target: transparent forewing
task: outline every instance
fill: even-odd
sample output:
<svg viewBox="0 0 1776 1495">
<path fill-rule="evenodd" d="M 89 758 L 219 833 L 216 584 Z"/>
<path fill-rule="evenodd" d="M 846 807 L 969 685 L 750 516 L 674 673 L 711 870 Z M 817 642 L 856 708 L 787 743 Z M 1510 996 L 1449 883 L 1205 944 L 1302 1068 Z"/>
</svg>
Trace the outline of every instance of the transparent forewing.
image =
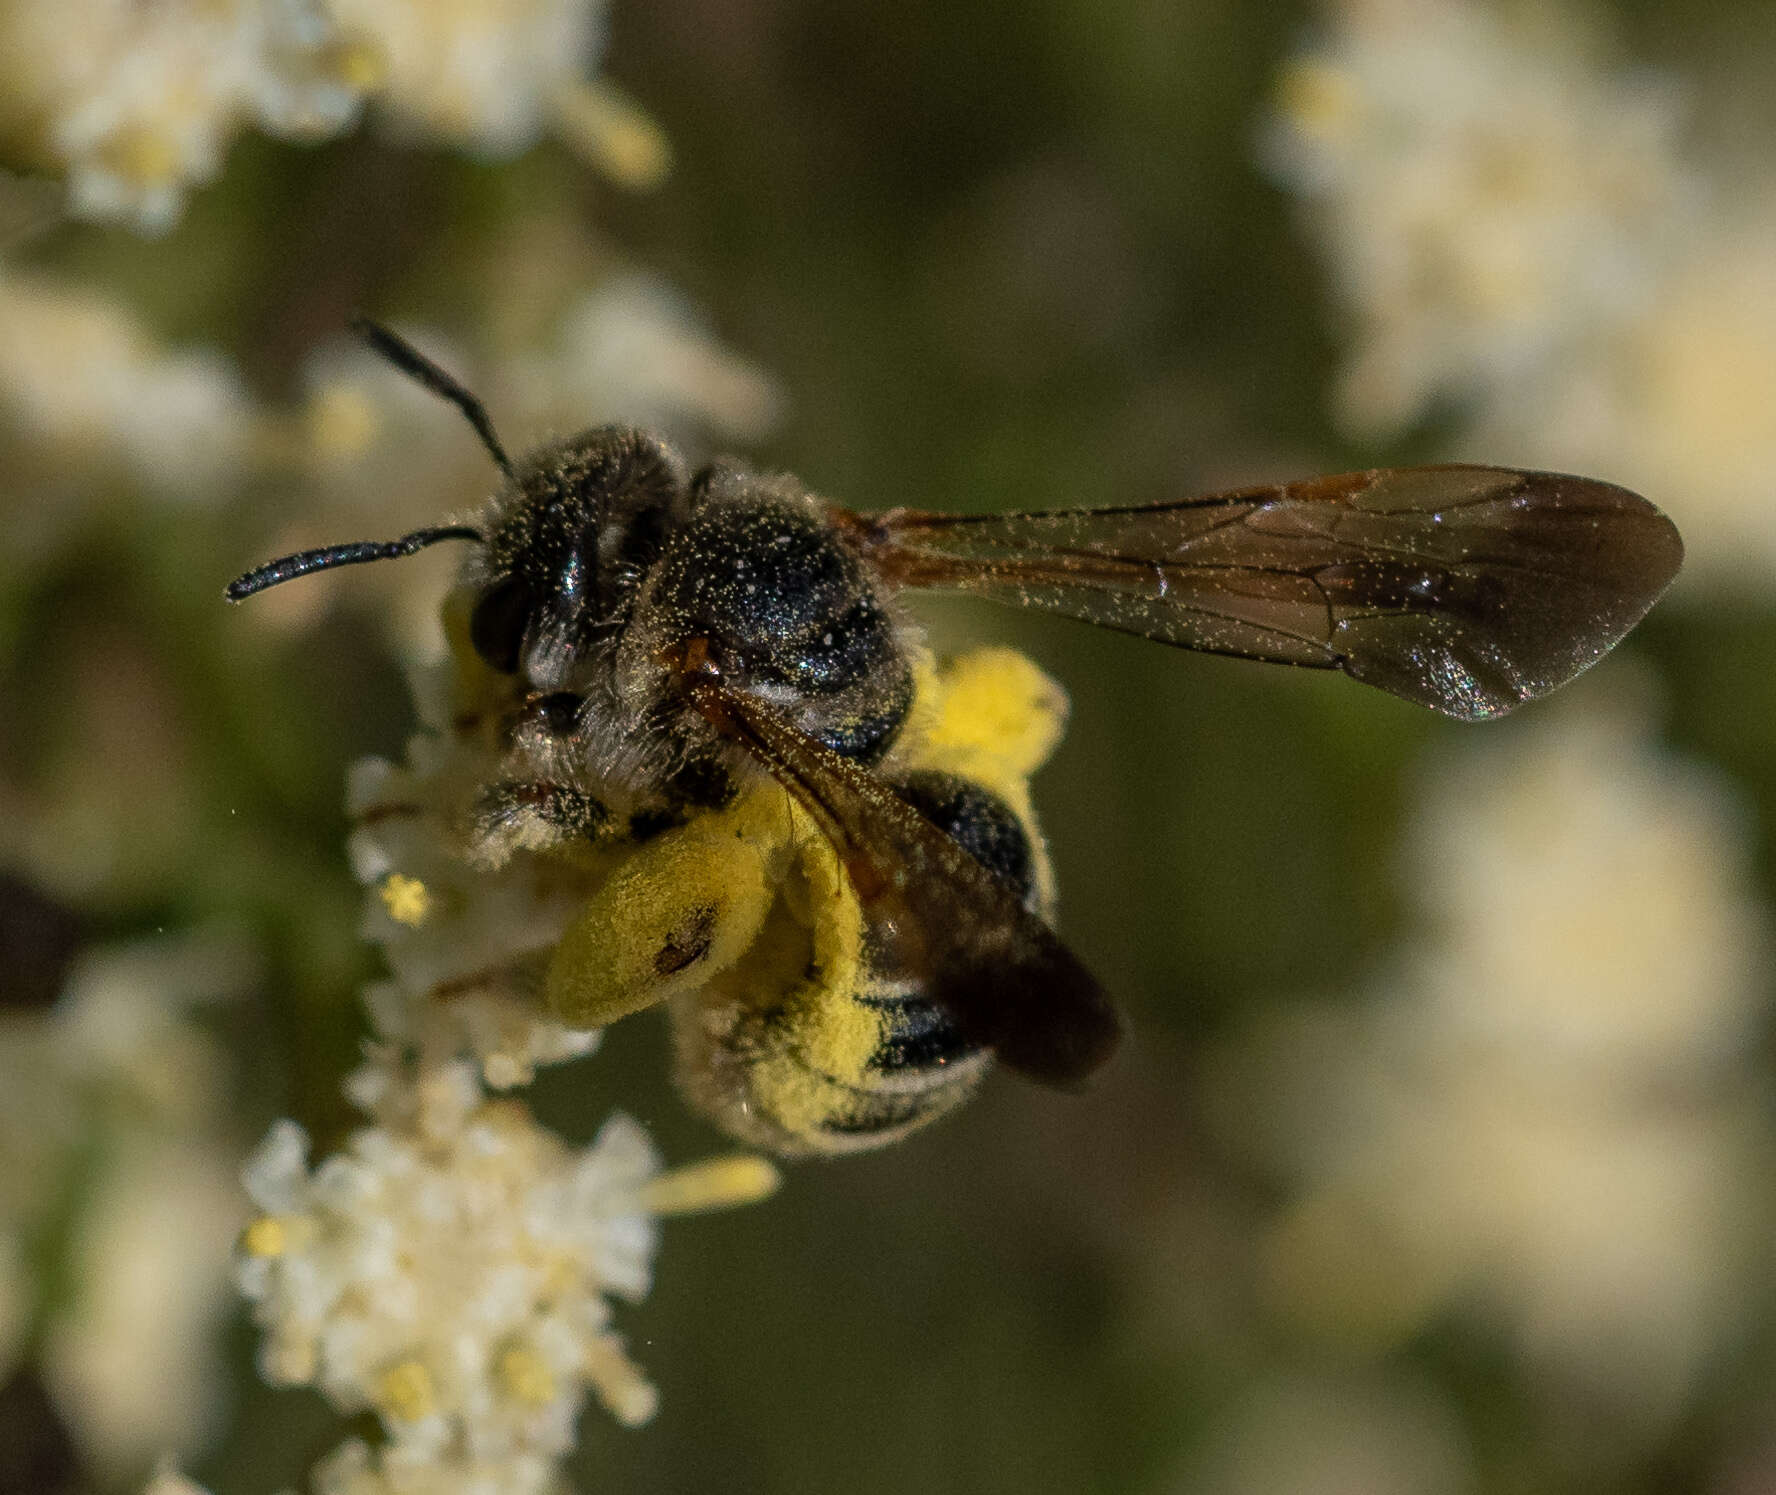
<svg viewBox="0 0 1776 1495">
<path fill-rule="evenodd" d="M 1493 717 L 1564 683 L 1607 651 L 1641 618 L 1678 571 L 1683 549 L 1674 525 L 1645 499 L 1613 485 L 1577 477 L 1474 466 L 1443 466 L 1370 471 L 1140 507 L 992 516 L 955 516 L 902 510 L 855 522 L 871 558 L 894 584 L 973 592 L 1198 650 L 1343 672 L 1413 702 L 1465 719 Z"/>
<path fill-rule="evenodd" d="M 732 688 L 707 681 L 690 686 L 692 700 L 717 728 L 752 752 L 801 802 L 833 845 L 887 955 L 922 980 L 928 995 L 948 1008 L 971 1040 L 994 1049 L 1002 1061 L 1035 1079 L 1060 1086 L 1076 1084 L 1105 1062 L 1120 1040 L 1121 1024 L 1115 1009 L 1094 978 L 1040 918 L 1025 909 L 1016 894 L 873 773 L 801 731 L 763 701 Z"/>
</svg>

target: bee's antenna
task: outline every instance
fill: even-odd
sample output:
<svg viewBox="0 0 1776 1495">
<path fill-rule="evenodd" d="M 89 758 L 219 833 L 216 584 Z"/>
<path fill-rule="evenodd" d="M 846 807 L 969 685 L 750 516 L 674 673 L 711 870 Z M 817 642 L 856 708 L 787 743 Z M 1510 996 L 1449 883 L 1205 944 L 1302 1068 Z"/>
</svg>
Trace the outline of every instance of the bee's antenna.
<svg viewBox="0 0 1776 1495">
<path fill-rule="evenodd" d="M 385 542 L 357 542 L 298 552 L 263 564 L 233 580 L 225 589 L 226 600 L 238 602 L 262 590 L 316 571 L 339 566 L 405 557 L 439 541 L 457 539 L 484 542 L 485 537 L 479 530 L 464 526 L 447 526 L 419 530 L 399 539 Z"/>
<path fill-rule="evenodd" d="M 352 318 L 350 325 L 376 351 L 397 367 L 433 392 L 455 404 L 473 426 L 501 471 L 509 478 L 513 476 L 513 467 L 495 432 L 491 421 L 481 401 L 449 374 L 392 331 L 365 317 Z"/>
</svg>

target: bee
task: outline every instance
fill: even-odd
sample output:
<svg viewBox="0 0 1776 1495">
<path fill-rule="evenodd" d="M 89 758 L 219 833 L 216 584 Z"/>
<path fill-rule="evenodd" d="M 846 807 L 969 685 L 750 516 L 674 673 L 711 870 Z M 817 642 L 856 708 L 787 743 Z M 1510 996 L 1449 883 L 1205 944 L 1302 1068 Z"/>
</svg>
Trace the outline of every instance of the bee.
<svg viewBox="0 0 1776 1495">
<path fill-rule="evenodd" d="M 492 688 L 503 774 L 481 786 L 471 816 L 483 854 L 634 846 L 557 947 L 542 991 L 559 1018 L 586 1028 L 670 998 L 686 1091 L 731 1133 L 785 1153 L 845 1151 L 889 1142 L 956 1105 L 993 1058 L 1040 1082 L 1071 1088 L 1107 1061 L 1122 1031 L 1114 1004 L 1051 928 L 1048 865 L 1016 773 L 987 768 L 992 753 L 933 768 L 902 742 L 922 700 L 957 688 L 927 671 L 901 594 L 936 588 L 1042 609 L 1184 648 L 1343 674 L 1463 721 L 1494 718 L 1565 683 L 1621 640 L 1675 577 L 1683 555 L 1676 527 L 1646 499 L 1600 480 L 1474 465 L 1381 469 L 1127 507 L 990 515 L 851 511 L 812 495 L 795 479 L 722 458 L 693 473 L 661 437 L 630 428 L 599 427 L 511 459 L 477 397 L 391 331 L 359 321 L 370 346 L 464 414 L 503 476 L 478 520 L 282 556 L 229 583 L 233 602 L 314 571 L 403 557 L 446 540 L 471 545 L 459 587 L 462 650 Z M 770 870 L 761 856 L 774 783 L 813 830 Z M 801 944 L 774 935 L 786 899 L 803 908 Z M 1052 702 L 1016 718 L 1039 737 L 1060 710 Z M 724 993 L 720 1022 L 697 1018 L 711 991 Z"/>
</svg>

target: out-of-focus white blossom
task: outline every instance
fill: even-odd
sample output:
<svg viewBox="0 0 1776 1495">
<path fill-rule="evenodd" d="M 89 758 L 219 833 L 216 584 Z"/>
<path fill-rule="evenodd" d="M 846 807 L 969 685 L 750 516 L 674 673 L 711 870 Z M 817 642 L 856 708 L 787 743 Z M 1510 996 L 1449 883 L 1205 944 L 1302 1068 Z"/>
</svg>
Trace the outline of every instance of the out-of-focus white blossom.
<svg viewBox="0 0 1776 1495">
<path fill-rule="evenodd" d="M 238 990 L 248 974 L 242 951 L 232 939 L 205 936 L 94 950 L 76 961 L 58 1003 L 47 1013 L 10 1013 L 0 1017 L 0 1292 L 0 1365 L 13 1359 L 45 1287 L 32 1276 L 27 1248 L 52 1221 L 68 1220 L 62 1261 L 74 1290 L 42 1328 L 45 1375 L 88 1460 L 112 1474 L 136 1469 L 162 1447 L 197 1440 L 218 1411 L 216 1338 L 226 1309 L 231 1246 L 242 1215 L 226 1146 L 217 1135 L 228 1089 L 223 1051 L 192 1020 L 192 1009 Z"/>
<path fill-rule="evenodd" d="M 517 154 L 551 130 L 616 181 L 640 189 L 658 184 L 670 166 L 670 151 L 661 132 L 638 106 L 595 74 L 604 39 L 605 0 L 155 0 L 93 0 L 80 8 L 77 25 L 54 0 L 15 0 L 0 9 L 0 143 L 34 164 L 66 173 L 71 212 L 161 233 L 177 220 L 189 191 L 216 178 L 234 135 L 251 126 L 299 141 L 327 138 L 351 126 L 368 98 L 398 132 L 500 158 Z"/>
<path fill-rule="evenodd" d="M 368 55 L 343 41 L 322 0 L 91 0 L 74 12 L 53 0 L 13 0 L 0 9 L 0 134 L 44 165 L 67 171 L 71 209 L 82 216 L 129 221 L 148 231 L 164 230 L 177 218 L 187 190 L 215 178 L 233 134 L 249 125 L 294 138 L 319 138 L 349 124 L 372 73 Z"/>
<path fill-rule="evenodd" d="M 203 1129 L 222 1112 L 227 1066 L 220 1046 L 191 1021 L 193 1011 L 241 988 L 247 968 L 238 944 L 216 935 L 94 949 L 75 961 L 60 999 L 48 1013 L 0 1012 L 0 1220 L 46 1207 L 48 1193 L 59 1186 L 62 1156 L 95 1121 L 94 1107 L 117 1108 L 140 1123 L 178 1133 Z"/>
<path fill-rule="evenodd" d="M 1428 927 L 1370 1004 L 1300 1009 L 1274 1018 L 1252 1043 L 1271 1148 L 1299 1179 L 1299 1195 L 1276 1229 L 1266 1261 L 1280 1302 L 1345 1337 L 1388 1344 L 1452 1305 L 1478 1303 L 1508 1326 L 1529 1367 L 1581 1399 L 1618 1408 L 1624 1447 L 1665 1423 L 1735 1323 L 1752 1244 L 1765 1227 L 1753 1202 L 1771 1145 L 1748 1049 L 1767 1000 L 1765 923 L 1749 880 L 1747 834 L 1733 799 L 1705 769 L 1660 752 L 1635 712 L 1572 699 L 1437 766 L 1408 838 L 1411 882 Z"/>
<path fill-rule="evenodd" d="M 1444 399 L 1458 415 L 1450 456 L 1596 474 L 1645 492 L 1670 511 L 1687 540 L 1686 584 L 1717 583 L 1762 593 L 1776 565 L 1776 508 L 1766 498 L 1776 453 L 1776 174 L 1764 164 L 1679 152 L 1673 89 L 1605 62 L 1577 7 L 1508 5 L 1501 0 L 1327 0 L 1325 36 L 1288 67 L 1268 142 L 1278 173 L 1300 194 L 1349 321 L 1352 345 L 1338 392 L 1346 423 L 1363 436 L 1391 436 Z"/>
<path fill-rule="evenodd" d="M 1508 8 L 1475 0 L 1335 0 L 1326 7 L 1326 33 L 1285 71 L 1267 150 L 1279 174 L 1303 196 L 1349 323 L 1353 346 L 1338 388 L 1341 414 L 1363 435 L 1388 435 L 1417 418 L 1438 398 L 1471 401 L 1540 377 L 1549 363 L 1585 350 L 1590 339 L 1653 307 L 1661 275 L 1699 202 L 1699 183 L 1677 157 L 1674 97 L 1645 76 L 1603 68 L 1576 15 L 1558 7 Z"/>
<path fill-rule="evenodd" d="M 1625 701 L 1596 700 L 1590 683 L 1530 726 L 1435 766 L 1405 843 L 1406 881 L 1433 929 L 1409 975 L 1425 996 L 1427 1021 L 1454 1041 L 1497 1047 L 1514 1056 L 1533 1056 L 1568 1073 L 1589 1069 L 1631 1089 L 1710 1076 L 1742 1054 L 1767 1004 L 1767 925 L 1750 879 L 1747 812 L 1716 773 L 1657 749 L 1640 714 Z"/>
<path fill-rule="evenodd" d="M 511 156 L 535 143 L 546 127 L 555 94 L 577 86 L 594 72 L 604 43 L 605 0 L 327 0 L 332 14 L 345 33 L 372 40 L 383 69 L 376 108 L 406 132 L 463 146 L 489 156 Z"/>
<path fill-rule="evenodd" d="M 1534 465 L 1610 475 L 1653 496 L 1677 518 L 1686 540 L 1686 576 L 1763 596 L 1776 570 L 1776 505 L 1769 501 L 1770 474 L 1776 470 L 1776 180 L 1736 186 L 1731 205 L 1702 219 L 1650 307 L 1523 387 L 1504 392 L 1476 414 L 1476 427 L 1462 439 L 1465 453 L 1504 452 Z"/>
<path fill-rule="evenodd" d="M 90 1463 L 114 1476 L 138 1470 L 147 1456 L 170 1443 L 189 1448 L 212 1435 L 225 1409 L 220 1340 L 229 1309 L 233 1244 L 245 1213 L 235 1180 L 237 1155 L 219 1138 L 134 1132 L 114 1137 L 109 1144 L 104 1179 L 87 1204 L 71 1239 L 68 1265 L 83 1287 L 45 1337 L 44 1372 Z"/>
<path fill-rule="evenodd" d="M 64 507 L 107 473 L 129 478 L 159 496 L 182 502 L 208 499 L 239 476 L 257 436 L 257 414 L 232 364 L 215 351 L 163 349 L 118 301 L 10 271 L 0 274 L 0 431 L 14 479 L 15 501 L 7 517 L 11 544 L 32 547 L 36 529 L 68 523 Z"/>
<path fill-rule="evenodd" d="M 541 1475 L 572 1443 L 575 1419 L 589 1390 L 623 1423 L 640 1423 L 653 1414 L 656 1394 L 611 1328 L 610 1298 L 639 1299 L 648 1290 L 657 1216 L 663 1208 L 707 1208 L 759 1198 L 776 1178 L 760 1159 L 740 1158 L 695 1173 L 699 1186 L 688 1199 L 665 1174 L 644 1131 L 628 1118 L 613 1117 L 590 1146 L 576 1150 L 539 1125 L 518 1101 L 487 1101 L 470 1064 L 458 1061 L 418 1071 L 384 1056 L 353 1077 L 349 1093 L 377 1122 L 354 1135 L 347 1150 L 309 1169 L 304 1135 L 292 1122 L 278 1123 L 247 1168 L 245 1184 L 262 1213 L 241 1238 L 240 1283 L 265 1331 L 261 1371 L 274 1384 L 315 1384 L 342 1413 L 374 1408 L 403 1460 L 446 1469 L 530 1461 Z M 334 1475 L 340 1489 L 375 1489 L 366 1466 L 344 1451 Z"/>
<path fill-rule="evenodd" d="M 679 436 L 748 443 L 765 435 L 780 417 L 782 402 L 777 386 L 756 367 L 716 342 L 684 296 L 652 274 L 618 274 L 580 296 L 565 310 L 549 345 L 515 354 L 497 376 L 501 394 L 530 426 L 564 434 L 602 423 L 627 423 Z"/>
</svg>

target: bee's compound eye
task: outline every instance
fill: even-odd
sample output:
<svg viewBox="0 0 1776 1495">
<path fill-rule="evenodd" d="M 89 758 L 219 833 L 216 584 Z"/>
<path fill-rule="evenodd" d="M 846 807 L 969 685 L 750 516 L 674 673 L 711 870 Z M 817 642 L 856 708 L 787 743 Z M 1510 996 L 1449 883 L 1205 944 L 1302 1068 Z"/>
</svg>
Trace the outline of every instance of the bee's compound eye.
<svg viewBox="0 0 1776 1495">
<path fill-rule="evenodd" d="M 545 728 L 552 736 L 572 736 L 578 724 L 579 714 L 584 704 L 584 697 L 570 692 L 554 692 L 537 703 Z"/>
<path fill-rule="evenodd" d="M 490 667 L 502 673 L 511 674 L 517 672 L 525 632 L 534 603 L 534 597 L 528 585 L 517 577 L 508 577 L 492 585 L 476 602 L 469 623 L 470 641 L 475 650 Z"/>
</svg>

